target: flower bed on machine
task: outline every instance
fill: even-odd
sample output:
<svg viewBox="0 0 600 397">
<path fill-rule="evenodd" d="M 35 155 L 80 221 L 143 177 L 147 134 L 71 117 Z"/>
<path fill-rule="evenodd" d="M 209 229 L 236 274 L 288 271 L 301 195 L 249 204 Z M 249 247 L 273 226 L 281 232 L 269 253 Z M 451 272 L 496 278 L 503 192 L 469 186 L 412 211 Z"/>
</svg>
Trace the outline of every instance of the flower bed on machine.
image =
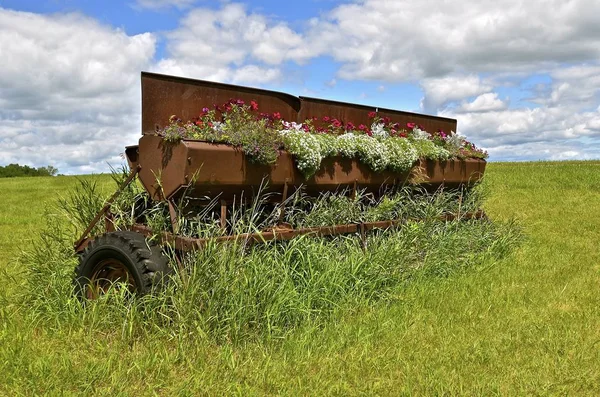
<svg viewBox="0 0 600 397">
<path fill-rule="evenodd" d="M 185 122 L 173 115 L 168 125 L 158 129 L 156 134 L 146 134 L 141 138 L 138 146 L 128 148 L 126 152 L 131 167 L 140 165 L 139 178 L 153 199 L 173 198 L 183 191 L 196 197 L 220 198 L 226 200 L 251 194 L 266 182 L 268 191 L 281 192 L 287 189 L 290 194 L 302 185 L 309 195 L 346 188 L 360 188 L 378 195 L 383 185 L 417 184 L 434 188 L 443 185 L 451 188 L 476 183 L 484 174 L 487 154 L 458 134 L 439 131 L 430 134 L 414 122 L 401 125 L 373 112 L 369 113 L 370 125 L 356 125 L 331 117 L 312 118 L 300 123 L 285 121 L 278 112 L 268 114 L 260 112 L 256 101 L 231 100 L 224 104 L 202 109 L 197 117 Z"/>
<path fill-rule="evenodd" d="M 358 160 L 375 172 L 389 171 L 399 173 L 408 172 L 419 160 L 486 159 L 488 154 L 453 131 L 425 132 L 422 127 L 414 123 L 403 125 L 392 123 L 388 117 L 380 117 L 374 112 L 369 113 L 371 125 L 359 125 L 328 117 L 307 119 L 302 123 L 290 122 L 282 119 L 280 113 L 260 113 L 257 101 L 252 101 L 248 104 L 239 99 L 233 99 L 222 105 L 215 105 L 213 109 L 204 108 L 196 118 L 184 122 L 176 116 L 171 117 L 169 125 L 158 132 L 167 142 L 177 142 L 188 139 L 214 143 L 228 144 L 241 150 L 251 162 L 266 165 L 275 165 L 283 149 L 293 156 L 297 168 L 307 179 L 320 170 L 323 159 L 339 157 Z"/>
</svg>

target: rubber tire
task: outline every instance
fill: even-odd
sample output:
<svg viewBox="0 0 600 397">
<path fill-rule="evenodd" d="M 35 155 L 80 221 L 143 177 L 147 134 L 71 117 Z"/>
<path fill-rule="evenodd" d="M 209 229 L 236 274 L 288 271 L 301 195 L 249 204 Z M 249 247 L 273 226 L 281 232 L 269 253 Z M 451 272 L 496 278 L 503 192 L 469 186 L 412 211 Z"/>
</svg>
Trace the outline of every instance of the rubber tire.
<svg viewBox="0 0 600 397">
<path fill-rule="evenodd" d="M 74 283 L 76 296 L 81 300 L 87 299 L 87 289 L 95 267 L 101 261 L 109 259 L 116 259 L 122 263 L 135 281 L 136 286 L 134 293 L 141 295 L 149 293 L 153 288 L 161 286 L 168 278 L 172 271 L 167 259 L 162 253 L 161 248 L 155 245 L 148 245 L 145 236 L 139 233 L 131 231 L 116 231 L 101 235 L 93 239 L 80 255 L 78 265 L 75 269 Z"/>
</svg>

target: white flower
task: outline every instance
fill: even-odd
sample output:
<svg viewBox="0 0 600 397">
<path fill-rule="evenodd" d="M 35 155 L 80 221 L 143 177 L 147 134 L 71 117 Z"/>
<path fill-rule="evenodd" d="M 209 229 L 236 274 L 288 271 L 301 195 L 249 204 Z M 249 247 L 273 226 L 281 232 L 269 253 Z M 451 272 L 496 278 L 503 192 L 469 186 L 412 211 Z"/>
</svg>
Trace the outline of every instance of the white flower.
<svg viewBox="0 0 600 397">
<path fill-rule="evenodd" d="M 371 130 L 374 137 L 383 139 L 388 138 L 388 134 L 384 127 L 384 123 L 373 123 L 371 127 Z"/>
<path fill-rule="evenodd" d="M 424 140 L 429 139 L 430 135 L 430 134 L 423 130 L 417 127 L 414 127 L 412 132 L 414 139 L 420 140 Z"/>
<path fill-rule="evenodd" d="M 294 155 L 298 169 L 307 176 L 314 174 L 319 169 L 322 160 L 321 151 L 321 147 L 318 138 L 314 135 L 300 131 L 289 130 L 284 134 L 283 134 L 285 147 L 290 153 Z"/>
<path fill-rule="evenodd" d="M 397 172 L 404 172 L 410 170 L 413 165 L 418 159 L 418 152 L 408 139 L 404 138 L 396 138 L 392 137 L 384 141 L 388 154 L 388 168 Z"/>
<path fill-rule="evenodd" d="M 464 146 L 465 137 L 455 133 L 452 130 L 451 135 L 450 135 L 446 137 L 446 143 L 452 147 L 458 149 Z"/>
<path fill-rule="evenodd" d="M 284 130 L 290 130 L 301 131 L 304 124 L 293 122 L 282 121 L 282 123 L 286 129 Z"/>
<path fill-rule="evenodd" d="M 336 139 L 337 152 L 344 157 L 353 158 L 356 156 L 358 150 L 357 147 L 357 136 L 352 133 L 347 133 L 340 136 Z"/>
<path fill-rule="evenodd" d="M 212 127 L 212 129 L 216 132 L 224 132 L 224 123 L 218 121 L 214 121 Z"/>
<path fill-rule="evenodd" d="M 386 146 L 378 141 L 377 139 L 364 135 L 356 138 L 358 152 L 360 159 L 371 168 L 375 172 L 383 171 L 387 167 L 389 159 Z"/>
</svg>

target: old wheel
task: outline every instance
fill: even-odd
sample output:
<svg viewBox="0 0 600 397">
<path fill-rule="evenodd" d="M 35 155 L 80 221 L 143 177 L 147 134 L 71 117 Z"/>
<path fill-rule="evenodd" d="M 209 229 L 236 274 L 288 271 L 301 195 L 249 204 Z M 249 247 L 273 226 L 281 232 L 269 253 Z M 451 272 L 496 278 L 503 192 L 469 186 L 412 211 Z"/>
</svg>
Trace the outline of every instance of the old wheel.
<svg viewBox="0 0 600 397">
<path fill-rule="evenodd" d="M 81 299 L 94 299 L 103 294 L 115 283 L 123 283 L 130 293 L 144 294 L 150 292 L 154 286 L 161 284 L 171 271 L 166 258 L 162 255 L 160 247 L 147 244 L 144 236 L 138 233 L 129 231 L 117 231 L 102 235 L 91 241 L 80 256 L 79 264 L 75 270 L 75 293 Z"/>
</svg>

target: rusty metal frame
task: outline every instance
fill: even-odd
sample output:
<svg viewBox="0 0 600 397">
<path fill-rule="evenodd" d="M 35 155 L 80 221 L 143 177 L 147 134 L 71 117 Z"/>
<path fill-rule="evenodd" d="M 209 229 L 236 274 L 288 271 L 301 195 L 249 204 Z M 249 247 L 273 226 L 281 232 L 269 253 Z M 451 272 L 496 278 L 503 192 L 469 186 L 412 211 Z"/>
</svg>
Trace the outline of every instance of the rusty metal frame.
<svg viewBox="0 0 600 397">
<path fill-rule="evenodd" d="M 194 238 L 181 236 L 173 233 L 163 232 L 158 235 L 159 240 L 162 244 L 170 246 L 179 251 L 186 252 L 201 249 L 206 245 L 212 242 L 217 243 L 236 241 L 245 241 L 255 243 L 265 243 L 269 241 L 286 241 L 302 235 L 308 235 L 316 237 L 321 237 L 359 233 L 361 241 L 361 247 L 366 250 L 366 232 L 378 229 L 382 230 L 399 227 L 410 222 L 422 221 L 423 219 L 415 218 L 405 219 L 380 221 L 305 228 L 298 229 L 288 228 L 275 228 L 269 231 L 239 234 L 208 238 Z M 435 218 L 441 221 L 487 219 L 486 213 L 482 210 L 474 212 L 459 214 L 448 214 Z M 135 224 L 129 229 L 149 237 L 154 236 L 154 232 L 147 225 Z"/>
<path fill-rule="evenodd" d="M 219 243 L 231 241 L 245 241 L 253 243 L 264 243 L 270 241 L 285 241 L 299 236 L 306 235 L 321 237 L 348 234 L 359 234 L 362 250 L 367 249 L 367 232 L 377 229 L 383 230 L 398 227 L 412 221 L 422 221 L 423 219 L 415 218 L 346 224 L 295 229 L 289 225 L 282 223 L 283 217 L 280 213 L 279 223 L 270 230 L 253 233 L 236 234 L 210 238 L 197 238 L 185 237 L 177 234 L 178 228 L 175 205 L 171 200 L 167 200 L 169 206 L 169 210 L 173 232 L 163 232 L 158 235 L 160 242 L 164 245 L 168 245 L 181 252 L 187 252 L 201 248 L 211 242 Z M 134 179 L 142 166 L 138 165 L 131 170 L 126 179 L 106 202 L 103 208 L 99 211 L 75 244 L 75 252 L 82 252 L 90 241 L 88 235 L 104 215 L 107 231 L 115 231 L 109 209 L 115 200 Z M 442 221 L 481 219 L 488 219 L 483 209 L 475 212 L 451 214 L 445 214 L 435 219 Z M 136 223 L 128 229 L 142 234 L 151 238 L 155 233 L 146 225 Z M 227 204 L 225 200 L 221 200 L 220 213 L 220 221 L 221 229 L 225 231 L 226 225 Z M 285 203 L 288 193 L 286 181 L 283 191 L 282 207 L 281 212 L 285 211 Z"/>
</svg>

